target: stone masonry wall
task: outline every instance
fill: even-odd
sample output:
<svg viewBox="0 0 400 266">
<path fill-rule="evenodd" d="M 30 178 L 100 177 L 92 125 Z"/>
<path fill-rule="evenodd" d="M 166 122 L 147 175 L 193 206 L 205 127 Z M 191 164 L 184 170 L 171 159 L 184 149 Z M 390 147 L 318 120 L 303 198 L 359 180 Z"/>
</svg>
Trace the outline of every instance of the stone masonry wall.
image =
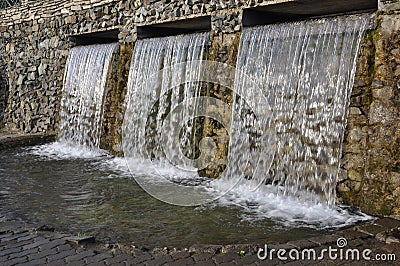
<svg viewBox="0 0 400 266">
<path fill-rule="evenodd" d="M 0 37 L 5 46 L 5 55 L 3 60 L 6 64 L 9 83 L 9 95 L 4 120 L 7 130 L 31 133 L 53 131 L 57 130 L 58 115 L 62 90 L 65 63 L 72 44 L 69 40 L 69 36 L 100 30 L 112 29 L 118 26 L 118 15 L 116 1 L 105 0 L 90 4 L 94 1 L 50 1 L 28 2 L 20 6 L 1 10 L 0 15 Z"/>
<path fill-rule="evenodd" d="M 6 71 L 6 64 L 4 58 L 5 52 L 5 48 L 0 39 L 0 55 L 1 53 L 0 60 L 0 130 L 3 128 L 4 124 L 4 120 L 3 120 L 7 102 L 8 98 L 8 90 L 9 92 L 8 85 L 8 79 Z"/>
<path fill-rule="evenodd" d="M 168 0 L 53 0 L 49 1 L 25 1 L 20 5 L 0 11 L 0 63 L 0 119 L 2 110 L 1 99 L 2 95 L 9 94 L 3 120 L 7 129 L 29 133 L 55 131 L 58 127 L 58 114 L 60 105 L 65 64 L 70 49 L 74 44 L 69 40 L 69 36 L 119 29 L 120 52 L 117 75 L 107 94 L 105 108 L 113 111 L 107 112 L 103 126 L 103 146 L 121 155 L 119 143 L 121 136 L 120 128 L 123 118 L 123 101 L 126 91 L 126 78 L 133 46 L 137 38 L 137 27 L 204 16 L 211 16 L 211 49 L 207 58 L 235 66 L 241 29 L 243 8 L 280 3 L 289 0 L 213 0 L 209 1 L 197 0 L 174 1 Z M 400 133 L 399 129 L 400 27 L 400 2 L 393 1 L 379 1 L 380 10 L 376 14 L 377 28 L 366 33 L 357 63 L 357 75 L 352 97 L 343 152 L 343 160 L 338 188 L 339 201 L 349 204 L 359 206 L 364 210 L 372 213 L 391 214 L 400 214 L 400 172 L 399 159 Z M 226 157 L 227 141 L 223 141 L 218 148 L 218 163 L 205 170 L 209 176 L 223 169 Z M 228 139 L 227 132 L 222 128 L 211 127 L 213 121 L 205 121 L 204 134 L 216 140 Z M 232 99 L 230 91 L 212 84 L 208 93 L 230 103 Z"/>
<path fill-rule="evenodd" d="M 343 169 L 338 187 L 339 195 L 345 203 L 358 206 L 364 211 L 375 214 L 388 214 L 400 215 L 400 101 L 399 94 L 400 84 L 400 1 L 380 1 L 379 6 L 380 10 L 377 14 L 376 19 L 377 28 L 366 33 L 357 64 L 357 74 L 353 92 L 343 155 Z"/>
</svg>

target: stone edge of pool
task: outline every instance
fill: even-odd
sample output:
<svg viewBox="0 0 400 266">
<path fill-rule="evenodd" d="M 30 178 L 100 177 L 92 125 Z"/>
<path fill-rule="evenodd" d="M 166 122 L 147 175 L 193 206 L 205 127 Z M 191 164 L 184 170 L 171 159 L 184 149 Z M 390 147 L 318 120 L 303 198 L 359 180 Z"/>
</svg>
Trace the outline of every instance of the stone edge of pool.
<svg viewBox="0 0 400 266">
<path fill-rule="evenodd" d="M 0 135 L 0 150 L 8 148 L 24 146 L 29 146 L 41 144 L 49 142 L 56 140 L 56 133 L 54 132 L 45 133 L 27 134 L 15 134 L 7 132 L 1 132 Z"/>
<path fill-rule="evenodd" d="M 79 265 L 189 265 L 197 264 L 206 265 L 258 265 L 262 264 L 275 265 L 297 262 L 292 260 L 283 261 L 276 259 L 262 261 L 256 256 L 260 246 L 251 244 L 216 245 L 194 245 L 190 247 L 181 249 L 162 247 L 151 249 L 142 248 L 118 244 L 96 243 L 92 237 L 84 236 L 79 237 L 55 231 L 48 226 L 42 226 L 38 228 L 34 228 L 23 222 L 8 220 L 0 217 L 0 265 L 66 265 L 70 264 Z M 268 245 L 268 251 L 273 249 L 296 250 L 314 249 L 320 251 L 325 248 L 338 248 L 337 243 L 338 239 L 344 237 L 346 241 L 346 248 L 362 250 L 371 249 L 374 254 L 395 254 L 397 259 L 400 259 L 400 220 L 386 217 L 360 225 L 354 226 L 334 233 L 276 245 Z M 327 258 L 318 261 L 318 263 L 329 263 L 336 262 Z M 354 261 L 339 261 L 341 265 L 347 265 L 354 264 Z M 388 263 L 385 265 L 396 265 L 395 260 L 392 264 Z"/>
</svg>

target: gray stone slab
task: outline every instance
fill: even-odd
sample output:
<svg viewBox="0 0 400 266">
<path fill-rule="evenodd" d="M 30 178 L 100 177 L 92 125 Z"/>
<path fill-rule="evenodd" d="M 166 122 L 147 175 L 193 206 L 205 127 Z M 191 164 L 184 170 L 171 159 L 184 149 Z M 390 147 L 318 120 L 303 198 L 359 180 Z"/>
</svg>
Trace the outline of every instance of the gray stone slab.
<svg viewBox="0 0 400 266">
<path fill-rule="evenodd" d="M 99 262 L 109 258 L 111 258 L 114 256 L 110 253 L 101 253 L 94 256 L 91 256 L 84 259 L 85 263 L 87 263 L 87 264 Z"/>
<path fill-rule="evenodd" d="M 49 242 L 49 240 L 42 237 L 39 237 L 33 240 L 35 241 L 31 244 L 26 245 L 21 248 L 24 250 L 33 248 L 38 247 L 41 245 L 45 244 Z"/>
<path fill-rule="evenodd" d="M 48 250 L 44 250 L 37 253 L 32 253 L 34 254 L 29 255 L 29 259 L 32 260 L 34 260 L 46 257 L 50 255 L 56 254 L 57 252 L 57 250 L 55 249 L 46 249 Z"/>
<path fill-rule="evenodd" d="M 388 230 L 394 229 L 400 227 L 400 221 L 395 219 L 389 218 L 383 218 L 375 221 L 374 224 L 379 225 L 387 229 Z"/>
<path fill-rule="evenodd" d="M 300 240 L 296 241 L 291 241 L 287 243 L 287 244 L 292 246 L 300 250 L 310 248 L 316 247 L 320 244 L 307 240 Z"/>
<path fill-rule="evenodd" d="M 73 249 L 69 250 L 66 250 L 61 252 L 57 252 L 57 253 L 53 255 L 47 256 L 48 261 L 55 261 L 63 259 L 69 256 L 75 255 L 76 253 L 77 252 Z"/>
<path fill-rule="evenodd" d="M 38 248 L 33 248 L 33 249 L 21 251 L 21 252 L 11 254 L 8 256 L 8 260 L 9 260 L 20 257 L 25 257 L 27 256 L 38 252 Z"/>
<path fill-rule="evenodd" d="M 72 262 L 85 259 L 86 258 L 90 256 L 94 256 L 96 254 L 92 251 L 82 251 L 84 252 L 77 253 L 77 254 L 66 257 L 65 260 L 68 262 Z"/>
<path fill-rule="evenodd" d="M 317 244 L 322 245 L 332 244 L 337 242 L 337 240 L 340 236 L 334 234 L 332 235 L 325 235 L 317 237 L 309 238 L 308 240 Z"/>
<path fill-rule="evenodd" d="M 133 258 L 133 256 L 129 254 L 121 254 L 114 256 L 115 257 L 105 259 L 105 264 L 108 265 L 112 265 L 126 261 Z"/>
<path fill-rule="evenodd" d="M 362 232 L 368 234 L 372 236 L 374 236 L 379 233 L 381 233 L 386 231 L 388 230 L 384 227 L 379 225 L 373 224 L 366 224 L 368 225 L 357 226 L 356 229 L 360 232 Z"/>
<path fill-rule="evenodd" d="M 41 245 L 39 247 L 40 251 L 55 248 L 53 247 L 57 247 L 65 244 L 65 241 L 61 239 L 57 239 Z"/>
</svg>

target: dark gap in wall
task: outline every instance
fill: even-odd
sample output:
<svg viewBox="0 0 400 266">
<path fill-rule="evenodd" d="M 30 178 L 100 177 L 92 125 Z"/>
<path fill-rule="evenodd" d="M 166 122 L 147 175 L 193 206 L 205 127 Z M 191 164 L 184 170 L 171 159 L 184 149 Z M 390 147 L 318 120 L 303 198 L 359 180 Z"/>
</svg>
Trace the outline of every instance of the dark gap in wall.
<svg viewBox="0 0 400 266">
<path fill-rule="evenodd" d="M 118 39 L 119 29 L 114 29 L 116 30 L 103 31 L 85 34 L 75 35 L 69 37 L 71 41 L 75 44 L 75 46 L 81 45 L 100 44 L 116 42 L 118 42 Z"/>
<path fill-rule="evenodd" d="M 359 13 L 378 10 L 378 0 L 351 0 L 347 1 L 339 0 L 294 0 L 296 1 L 245 9 L 243 15 L 243 26 L 252 26 L 270 24 L 281 22 L 287 22 L 303 20 L 311 18 L 325 17 L 330 16 L 346 14 Z"/>
<path fill-rule="evenodd" d="M 169 36 L 199 32 L 211 31 L 211 16 L 204 16 L 196 18 L 187 19 L 164 23 L 157 24 L 145 26 L 137 26 L 137 35 L 139 39 L 161 37 Z"/>
</svg>

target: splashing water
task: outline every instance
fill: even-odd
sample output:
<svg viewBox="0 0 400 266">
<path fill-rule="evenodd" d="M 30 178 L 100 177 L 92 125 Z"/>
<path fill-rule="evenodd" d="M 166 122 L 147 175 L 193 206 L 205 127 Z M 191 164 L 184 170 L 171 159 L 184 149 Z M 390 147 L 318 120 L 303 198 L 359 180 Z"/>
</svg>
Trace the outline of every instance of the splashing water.
<svg viewBox="0 0 400 266">
<path fill-rule="evenodd" d="M 234 103 L 228 167 L 220 183 L 232 182 L 233 177 L 240 177 L 240 185 L 248 187 L 247 193 L 258 190 L 266 185 L 271 185 L 277 195 L 295 197 L 317 203 L 326 203 L 332 207 L 335 202 L 335 189 L 338 173 L 342 142 L 349 100 L 353 84 L 359 47 L 368 19 L 370 15 L 359 15 L 263 26 L 243 29 L 238 59 L 235 86 L 235 91 L 240 97 L 235 98 Z"/>
<path fill-rule="evenodd" d="M 181 125 L 181 122 L 195 116 L 197 105 L 196 101 L 190 100 L 200 95 L 201 85 L 189 80 L 196 80 L 196 76 L 200 75 L 200 64 L 191 64 L 190 61 L 202 60 L 208 45 L 209 33 L 198 33 L 189 35 L 147 39 L 137 41 L 134 49 L 128 82 L 128 90 L 125 102 L 126 110 L 123 128 L 123 142 L 125 157 L 137 159 L 147 159 L 161 162 L 167 168 L 165 161 L 173 165 L 183 165 L 185 171 L 190 171 L 196 173 L 196 169 L 182 163 L 182 155 L 179 147 L 189 146 L 193 141 L 193 137 L 200 126 L 194 122 Z M 173 138 L 166 137 L 165 134 L 172 134 L 177 129 L 182 130 L 178 142 Z M 181 63 L 188 63 L 177 70 L 172 67 Z M 189 156 L 195 156 L 192 154 L 185 154 Z"/>
<path fill-rule="evenodd" d="M 67 61 L 64 79 L 64 87 L 62 99 L 59 140 L 62 143 L 58 148 L 62 147 L 66 142 L 68 146 L 75 147 L 84 146 L 89 150 L 98 149 L 100 142 L 104 94 L 112 56 L 118 47 L 118 43 L 81 46 L 72 48 Z"/>
</svg>

